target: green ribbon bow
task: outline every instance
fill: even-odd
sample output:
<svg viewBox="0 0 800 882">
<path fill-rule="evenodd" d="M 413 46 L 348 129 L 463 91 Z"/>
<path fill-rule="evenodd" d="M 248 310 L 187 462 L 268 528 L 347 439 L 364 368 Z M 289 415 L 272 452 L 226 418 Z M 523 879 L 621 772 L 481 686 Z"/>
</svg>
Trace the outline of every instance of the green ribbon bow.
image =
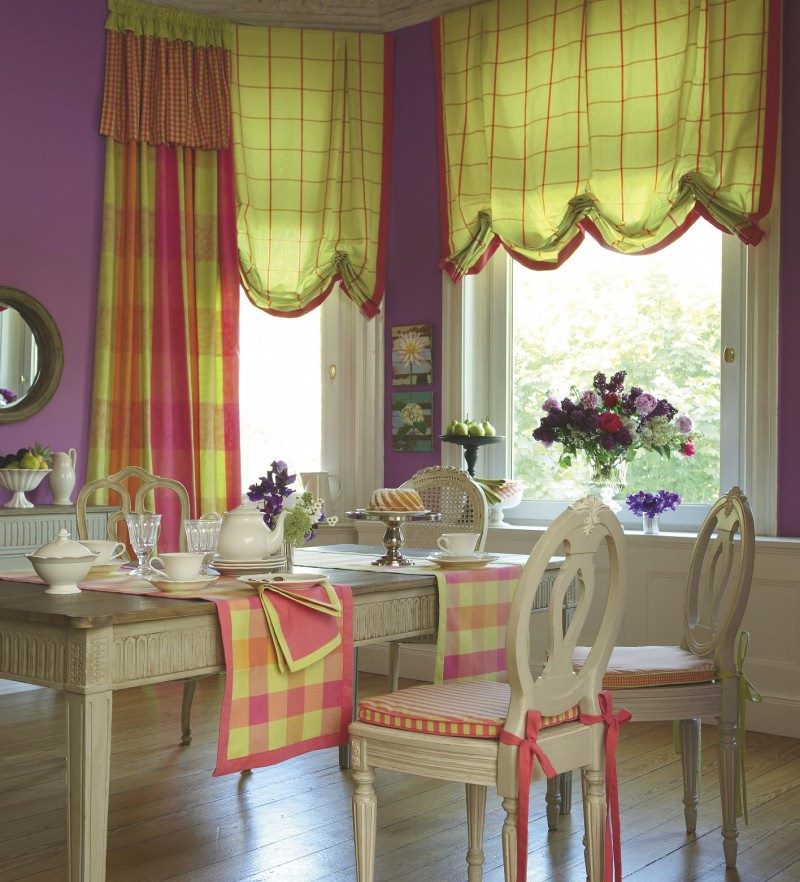
<svg viewBox="0 0 800 882">
<path fill-rule="evenodd" d="M 720 680 L 738 678 L 738 714 L 736 730 L 738 749 L 737 780 L 737 802 L 736 809 L 737 817 L 744 817 L 745 824 L 748 824 L 748 815 L 746 785 L 745 741 L 746 721 L 746 705 L 748 701 L 757 702 L 764 701 L 762 696 L 747 677 L 743 670 L 750 639 L 749 632 L 742 630 L 739 636 L 735 662 L 736 667 L 735 671 L 720 671 L 717 675 Z"/>
</svg>

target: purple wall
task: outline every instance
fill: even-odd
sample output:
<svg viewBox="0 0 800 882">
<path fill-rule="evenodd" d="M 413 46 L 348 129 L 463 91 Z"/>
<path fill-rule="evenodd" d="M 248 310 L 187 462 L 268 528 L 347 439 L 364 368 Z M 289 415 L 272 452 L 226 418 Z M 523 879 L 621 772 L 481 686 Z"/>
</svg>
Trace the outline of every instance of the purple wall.
<svg viewBox="0 0 800 882">
<path fill-rule="evenodd" d="M 4 36 L 0 64 L 0 116 L 3 131 L 0 146 L 0 284 L 24 290 L 42 302 L 53 316 L 64 341 L 64 369 L 60 386 L 45 408 L 29 420 L 0 426 L 0 452 L 5 453 L 39 440 L 59 450 L 76 447 L 79 460 L 78 487 L 83 479 L 88 442 L 96 296 L 102 201 L 103 143 L 97 132 L 101 104 L 107 7 L 105 0 L 38 0 L 34 3 L 0 3 L 0 31 Z M 43 503 L 51 500 L 47 482 L 31 497 Z M 0 490 L 0 502 L 6 501 L 6 491 Z"/>
<path fill-rule="evenodd" d="M 797 291 L 800 274 L 800 250 L 792 219 L 795 198 L 800 192 L 800 170 L 794 160 L 800 153 L 800 123 L 797 118 L 800 105 L 796 84 L 800 75 L 800 57 L 796 49 L 800 35 L 800 6 L 796 3 L 783 3 L 783 33 L 782 158 L 780 188 L 782 211 L 779 284 L 779 354 L 778 377 L 779 386 L 778 427 L 778 496 L 777 533 L 781 536 L 800 536 L 800 456 L 797 451 L 800 434 L 800 413 L 798 394 L 798 379 L 800 373 L 800 302 Z"/>
<path fill-rule="evenodd" d="M 438 267 L 440 240 L 438 163 L 437 153 L 435 79 L 431 25 L 427 23 L 395 32 L 394 126 L 385 315 L 386 328 L 385 463 L 384 480 L 386 486 L 398 486 L 418 469 L 440 463 L 440 450 L 442 367 L 441 339 L 442 277 Z M 391 326 L 429 322 L 434 329 L 433 352 L 434 368 L 433 411 L 434 449 L 429 453 L 392 451 L 391 430 Z"/>
</svg>

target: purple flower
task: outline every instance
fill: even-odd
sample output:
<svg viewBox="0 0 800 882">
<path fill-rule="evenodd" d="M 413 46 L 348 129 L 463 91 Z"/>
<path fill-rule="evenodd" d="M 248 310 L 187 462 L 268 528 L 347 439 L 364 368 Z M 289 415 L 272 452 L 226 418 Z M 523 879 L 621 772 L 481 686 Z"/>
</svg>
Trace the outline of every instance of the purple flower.
<svg viewBox="0 0 800 882">
<path fill-rule="evenodd" d="M 587 390 L 582 393 L 580 400 L 580 405 L 585 409 L 593 409 L 597 407 L 599 402 L 599 397 L 593 390 Z"/>
<path fill-rule="evenodd" d="M 617 442 L 616 434 L 607 433 L 602 435 L 601 443 L 604 449 L 610 451 L 616 446 Z"/>
<path fill-rule="evenodd" d="M 640 415 L 645 416 L 654 411 L 658 404 L 657 399 L 652 395 L 648 393 L 641 393 L 635 400 L 635 409 Z"/>
<path fill-rule="evenodd" d="M 589 431 L 594 431 L 598 429 L 600 416 L 597 410 L 588 410 L 584 412 L 584 428 Z"/>
<path fill-rule="evenodd" d="M 559 409 L 559 403 L 557 399 L 551 396 L 549 396 L 544 402 L 542 406 L 542 410 L 546 412 L 550 412 L 554 410 Z"/>
<path fill-rule="evenodd" d="M 633 441 L 633 435 L 627 427 L 623 427 L 616 435 L 618 443 L 622 446 L 626 447 L 630 446 Z"/>
<path fill-rule="evenodd" d="M 283 500 L 295 492 L 289 485 L 295 481 L 297 475 L 289 475 L 287 463 L 279 459 L 271 463 L 270 469 L 265 477 L 261 477 L 257 483 L 249 486 L 247 496 L 251 501 L 259 503 L 258 507 L 264 514 L 264 520 L 271 530 L 275 528 L 277 516 L 283 508 Z"/>
<path fill-rule="evenodd" d="M 686 414 L 679 414 L 676 420 L 675 424 L 681 434 L 687 434 L 691 432 L 693 427 L 691 419 Z"/>
<path fill-rule="evenodd" d="M 585 412 L 579 409 L 575 409 L 570 415 L 570 422 L 574 425 L 578 427 L 582 426 L 584 423 Z"/>
<path fill-rule="evenodd" d="M 601 372 L 597 372 L 593 379 L 593 387 L 601 394 L 606 391 L 606 387 L 607 383 L 605 374 Z"/>
<path fill-rule="evenodd" d="M 533 438 L 541 443 L 546 447 L 551 446 L 555 439 L 555 435 L 552 429 L 540 425 L 538 428 L 533 431 Z"/>
<path fill-rule="evenodd" d="M 613 374 L 608 384 L 608 391 L 617 393 L 622 389 L 627 373 L 626 371 L 622 370 Z"/>
<path fill-rule="evenodd" d="M 627 496 L 626 503 L 629 509 L 634 515 L 645 515 L 649 517 L 653 517 L 662 513 L 668 509 L 673 510 L 682 501 L 679 494 L 662 489 L 655 494 L 647 493 L 643 491 Z"/>
<path fill-rule="evenodd" d="M 4 400 L 6 404 L 10 404 L 17 400 L 18 396 L 10 390 L 6 388 L 0 388 L 0 397 Z"/>
<path fill-rule="evenodd" d="M 545 423 L 552 428 L 558 428 L 566 426 L 569 421 L 569 416 L 564 410 L 553 410 L 544 418 L 543 423 Z"/>
<path fill-rule="evenodd" d="M 568 398 L 564 398 L 561 403 L 561 409 L 567 414 L 571 413 L 571 411 L 575 409 L 576 405 Z"/>
<path fill-rule="evenodd" d="M 677 410 L 665 399 L 658 400 L 654 409 L 650 412 L 649 417 L 650 419 L 658 417 L 666 417 L 667 420 L 671 420 L 676 414 Z"/>
</svg>

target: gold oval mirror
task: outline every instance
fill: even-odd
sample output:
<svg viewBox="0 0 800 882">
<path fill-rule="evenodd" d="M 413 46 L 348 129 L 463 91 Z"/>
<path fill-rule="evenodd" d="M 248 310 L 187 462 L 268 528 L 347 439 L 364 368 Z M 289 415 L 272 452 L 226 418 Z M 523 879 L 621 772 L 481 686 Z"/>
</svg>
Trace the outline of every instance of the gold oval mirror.
<svg viewBox="0 0 800 882">
<path fill-rule="evenodd" d="M 60 381 L 63 365 L 63 346 L 61 336 L 51 315 L 38 300 L 15 288 L 0 286 L 0 423 L 14 422 L 26 419 L 40 410 L 52 397 Z"/>
</svg>

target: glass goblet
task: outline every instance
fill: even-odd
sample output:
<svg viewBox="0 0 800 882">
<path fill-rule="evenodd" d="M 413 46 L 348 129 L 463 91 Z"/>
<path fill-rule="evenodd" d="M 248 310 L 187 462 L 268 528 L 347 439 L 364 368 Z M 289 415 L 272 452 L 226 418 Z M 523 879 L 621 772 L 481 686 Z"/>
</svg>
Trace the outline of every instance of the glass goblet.
<svg viewBox="0 0 800 882">
<path fill-rule="evenodd" d="M 131 545 L 137 557 L 138 564 L 131 574 L 146 579 L 157 573 L 149 565 L 148 559 L 157 542 L 160 531 L 161 515 L 146 512 L 142 513 L 129 513 L 125 516 Z"/>
<path fill-rule="evenodd" d="M 222 521 L 219 515 L 213 516 L 206 515 L 199 519 L 185 519 L 183 524 L 186 535 L 188 551 L 201 552 L 205 554 L 201 573 L 205 575 L 218 575 L 217 571 L 211 567 L 211 563 L 217 551 Z"/>
</svg>

